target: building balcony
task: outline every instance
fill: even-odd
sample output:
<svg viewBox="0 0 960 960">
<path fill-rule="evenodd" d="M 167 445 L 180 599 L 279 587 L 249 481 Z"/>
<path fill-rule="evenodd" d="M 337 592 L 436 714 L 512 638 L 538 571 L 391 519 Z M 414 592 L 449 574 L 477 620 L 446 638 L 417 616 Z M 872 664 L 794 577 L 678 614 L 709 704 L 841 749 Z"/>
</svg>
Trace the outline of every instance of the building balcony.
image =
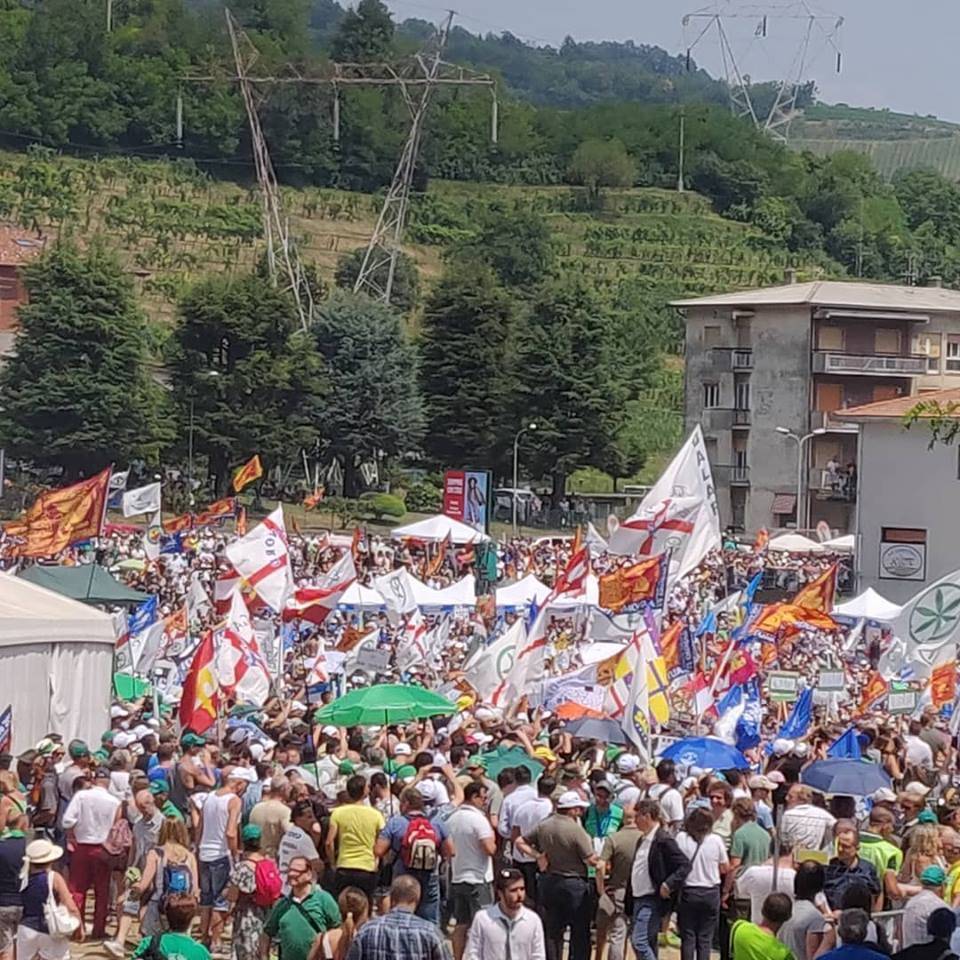
<svg viewBox="0 0 960 960">
<path fill-rule="evenodd" d="M 860 431 L 857 424 L 839 419 L 843 411 L 827 412 L 815 410 L 810 412 L 810 430 L 823 429 L 829 433 L 856 434 Z"/>
<path fill-rule="evenodd" d="M 929 359 L 923 355 L 852 354 L 840 352 L 819 350 L 812 353 L 812 373 L 851 375 L 908 376 L 920 376 L 927 373 Z"/>
<path fill-rule="evenodd" d="M 713 469 L 716 477 L 721 483 L 725 483 L 732 487 L 750 487 L 749 470 L 749 466 L 743 465 L 728 465 L 718 464 Z"/>
<path fill-rule="evenodd" d="M 750 410 L 738 408 L 723 408 L 717 407 L 704 409 L 703 414 L 703 425 L 706 430 L 711 431 L 737 429 L 748 429 L 750 425 Z"/>
<path fill-rule="evenodd" d="M 751 348 L 731 347 L 713 347 L 712 352 L 712 365 L 714 370 L 718 372 L 750 372 L 753 368 L 753 352 Z"/>
<path fill-rule="evenodd" d="M 818 467 L 810 468 L 808 479 L 808 489 L 819 500 L 826 500 L 852 502 L 856 501 L 856 479 L 849 476 L 845 468 L 841 466 L 837 471 L 832 472 L 824 468 Z"/>
</svg>

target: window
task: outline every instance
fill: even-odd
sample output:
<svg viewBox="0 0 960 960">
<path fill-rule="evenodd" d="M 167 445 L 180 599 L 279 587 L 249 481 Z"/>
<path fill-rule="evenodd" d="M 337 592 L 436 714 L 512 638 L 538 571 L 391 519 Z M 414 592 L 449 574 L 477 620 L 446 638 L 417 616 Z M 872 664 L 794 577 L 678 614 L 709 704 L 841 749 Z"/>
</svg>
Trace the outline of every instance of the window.
<svg viewBox="0 0 960 960">
<path fill-rule="evenodd" d="M 750 410 L 750 384 L 749 380 L 741 380 L 735 383 L 735 409 L 742 410 Z"/>
<path fill-rule="evenodd" d="M 709 325 L 704 327 L 703 332 L 703 342 L 706 348 L 716 347 L 721 345 L 721 326 Z"/>
<path fill-rule="evenodd" d="M 720 407 L 720 383 L 703 383 L 703 405 L 704 409 L 716 408 Z"/>
<path fill-rule="evenodd" d="M 946 348 L 946 357 L 945 368 L 947 372 L 960 372 L 960 336 L 952 335 L 947 335 Z"/>
<path fill-rule="evenodd" d="M 938 373 L 940 368 L 941 334 L 918 334 L 913 337 L 912 354 L 925 356 L 927 361 L 926 368 L 928 373 Z"/>
<path fill-rule="evenodd" d="M 879 328 L 875 330 L 874 339 L 875 352 L 879 354 L 899 354 L 900 350 L 900 331 L 896 329 L 884 328 Z"/>
<path fill-rule="evenodd" d="M 817 383 L 815 393 L 815 402 L 816 410 L 822 412 L 829 413 L 842 408 L 843 404 L 843 389 L 840 384 L 830 383 Z"/>
<path fill-rule="evenodd" d="M 841 327 L 826 325 L 822 325 L 818 328 L 817 335 L 817 346 L 819 350 L 840 351 L 844 350 L 844 341 L 843 330 Z"/>
</svg>

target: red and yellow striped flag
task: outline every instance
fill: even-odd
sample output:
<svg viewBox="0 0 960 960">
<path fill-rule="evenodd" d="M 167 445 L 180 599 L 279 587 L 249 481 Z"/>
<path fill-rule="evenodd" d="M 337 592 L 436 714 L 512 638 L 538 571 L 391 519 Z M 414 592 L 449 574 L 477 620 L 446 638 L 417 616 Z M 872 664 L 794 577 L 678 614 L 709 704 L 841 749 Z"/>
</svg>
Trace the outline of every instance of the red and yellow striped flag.
<svg viewBox="0 0 960 960">
<path fill-rule="evenodd" d="M 834 564 L 822 574 L 804 587 L 797 593 L 792 602 L 795 605 L 808 610 L 816 610 L 826 614 L 830 613 L 834 606 L 834 600 L 837 576 L 837 565 Z"/>
<path fill-rule="evenodd" d="M 243 488 L 263 475 L 263 471 L 259 455 L 255 454 L 250 460 L 238 469 L 233 478 L 233 489 L 238 494 Z"/>
</svg>

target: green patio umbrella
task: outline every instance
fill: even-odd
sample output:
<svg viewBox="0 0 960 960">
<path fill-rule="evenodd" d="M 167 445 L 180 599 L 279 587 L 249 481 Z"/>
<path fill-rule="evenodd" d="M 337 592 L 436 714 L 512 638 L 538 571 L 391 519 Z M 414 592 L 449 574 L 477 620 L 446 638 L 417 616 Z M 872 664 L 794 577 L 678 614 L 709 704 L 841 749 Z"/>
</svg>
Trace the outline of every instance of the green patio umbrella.
<svg viewBox="0 0 960 960">
<path fill-rule="evenodd" d="M 496 749 L 480 755 L 485 765 L 487 775 L 491 780 L 495 780 L 497 776 L 503 769 L 523 766 L 530 770 L 534 781 L 538 779 L 543 772 L 544 765 L 529 755 L 523 748 L 516 746 L 507 747 L 501 746 Z"/>
<path fill-rule="evenodd" d="M 317 710 L 314 719 L 316 723 L 340 726 L 369 725 L 377 724 L 382 725 L 457 713 L 456 705 L 434 693 L 421 687 L 398 684 L 381 684 L 372 687 L 356 689 Z"/>
</svg>

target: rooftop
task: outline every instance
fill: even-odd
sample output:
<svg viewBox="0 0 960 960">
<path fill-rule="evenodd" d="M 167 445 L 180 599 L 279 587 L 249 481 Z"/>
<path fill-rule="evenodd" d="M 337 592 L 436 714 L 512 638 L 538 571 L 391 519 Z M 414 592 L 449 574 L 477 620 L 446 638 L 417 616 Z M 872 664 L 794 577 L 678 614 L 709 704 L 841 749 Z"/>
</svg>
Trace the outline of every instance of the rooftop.
<svg viewBox="0 0 960 960">
<path fill-rule="evenodd" d="M 845 281 L 815 281 L 760 288 L 672 302 L 672 306 L 680 308 L 697 307 L 719 307 L 746 308 L 768 306 L 806 305 L 829 308 L 850 308 L 872 310 L 941 312 L 960 313 L 960 291 L 939 287 L 919 287 Z"/>
<path fill-rule="evenodd" d="M 950 415 L 960 418 L 960 387 L 889 399 L 846 409 L 834 411 L 830 416 L 845 420 L 867 421 L 885 419 L 901 419 L 921 401 L 933 401 L 942 409 L 951 404 L 957 405 L 958 409 Z"/>
<path fill-rule="evenodd" d="M 46 238 L 33 234 L 28 230 L 18 226 L 0 223 L 0 265 L 13 266 L 29 261 L 42 253 L 46 245 Z"/>
</svg>

